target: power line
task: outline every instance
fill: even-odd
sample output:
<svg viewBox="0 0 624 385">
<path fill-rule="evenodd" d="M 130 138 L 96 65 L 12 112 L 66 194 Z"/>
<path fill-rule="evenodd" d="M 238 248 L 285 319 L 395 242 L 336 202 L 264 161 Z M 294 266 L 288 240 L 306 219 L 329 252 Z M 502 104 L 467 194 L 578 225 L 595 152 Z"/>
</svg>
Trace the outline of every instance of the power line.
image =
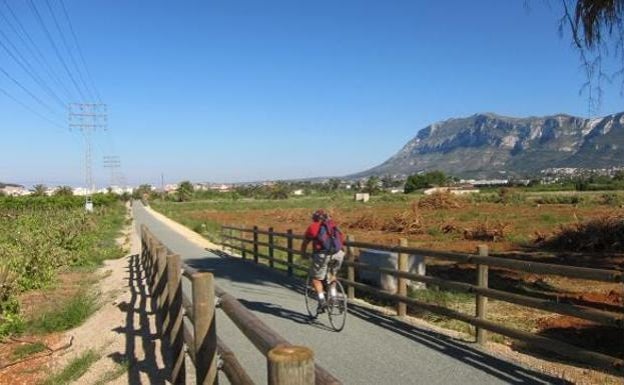
<svg viewBox="0 0 624 385">
<path fill-rule="evenodd" d="M 64 14 L 66 19 L 76 47 L 80 58 L 92 88 L 98 100 L 102 104 L 100 94 L 90 73 L 89 68 L 87 65 L 79 43 L 72 24 L 67 11 L 63 0 L 59 0 Z"/>
<path fill-rule="evenodd" d="M 56 17 L 55 13 L 50 4 L 49 0 L 45 0 L 46 4 L 49 10 L 53 20 L 54 24 L 56 27 L 61 38 L 62 43 L 66 50 L 70 59 L 76 70 L 79 78 L 90 99 L 90 100 L 94 101 L 94 98 L 88 86 L 83 77 L 82 73 L 66 40 L 64 34 Z"/>
<path fill-rule="evenodd" d="M 13 31 L 27 48 L 31 54 L 45 70 L 54 81 L 63 91 L 68 99 L 74 99 L 71 93 L 54 70 L 51 64 L 47 61 L 45 57 L 23 25 L 7 1 L 3 0 L 4 4 L 8 10 L 20 31 L 12 24 L 0 9 L 0 14 Z M 30 44 L 29 45 L 26 41 L 27 39 Z"/>
<path fill-rule="evenodd" d="M 56 44 L 53 39 L 42 18 L 33 1 L 32 0 L 28 0 L 28 3 L 33 11 L 40 25 L 44 31 L 58 58 L 64 68 L 82 100 L 86 100 L 81 90 L 63 58 L 60 53 Z"/>
<path fill-rule="evenodd" d="M 60 105 L 62 109 L 66 109 L 66 103 L 63 102 L 59 97 L 37 74 L 32 67 L 17 48 L 10 40 L 2 30 L 0 30 L 0 36 L 12 47 L 13 53 L 0 39 L 0 45 L 7 53 L 40 87 Z"/>
<path fill-rule="evenodd" d="M 27 110 L 40 118 L 61 129 L 64 131 L 65 129 L 62 125 L 56 122 L 41 114 L 7 92 L 7 91 L 0 87 L 0 93 L 4 94 L 7 97 L 15 102 L 20 105 Z"/>
<path fill-rule="evenodd" d="M 53 113 L 54 113 L 54 110 L 49 107 L 51 106 L 48 105 L 35 95 L 29 90 L 25 87 L 17 80 L 1 67 L 0 66 L 0 71 L 15 84 L 30 96 L 41 105 L 49 111 Z"/>
</svg>

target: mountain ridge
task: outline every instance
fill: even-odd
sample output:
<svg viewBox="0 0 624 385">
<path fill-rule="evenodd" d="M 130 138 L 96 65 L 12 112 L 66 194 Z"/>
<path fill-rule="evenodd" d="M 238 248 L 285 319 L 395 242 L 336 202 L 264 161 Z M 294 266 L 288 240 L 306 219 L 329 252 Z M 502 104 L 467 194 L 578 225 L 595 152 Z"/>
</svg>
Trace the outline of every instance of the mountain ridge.
<svg viewBox="0 0 624 385">
<path fill-rule="evenodd" d="M 522 177 L 536 174 L 548 168 L 583 168 L 592 169 L 624 166 L 624 112 L 591 119 L 583 118 L 563 113 L 538 117 L 510 117 L 490 112 L 481 112 L 467 117 L 451 118 L 425 126 L 395 154 L 379 165 L 364 171 L 348 176 L 353 178 L 388 175 L 402 176 L 435 170 L 440 170 L 459 177 L 474 177 L 483 178 L 507 176 L 512 177 Z"/>
</svg>

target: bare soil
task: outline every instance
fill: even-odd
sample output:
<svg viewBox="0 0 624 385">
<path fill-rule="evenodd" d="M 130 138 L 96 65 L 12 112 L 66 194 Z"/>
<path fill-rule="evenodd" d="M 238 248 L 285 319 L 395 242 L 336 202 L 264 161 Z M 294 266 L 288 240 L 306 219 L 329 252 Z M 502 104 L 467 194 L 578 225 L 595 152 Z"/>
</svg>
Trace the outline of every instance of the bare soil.
<svg viewBox="0 0 624 385">
<path fill-rule="evenodd" d="M 474 253 L 478 245 L 486 243 L 491 253 L 500 257 L 529 259 L 533 261 L 575 266 L 624 270 L 624 254 L 610 253 L 543 252 L 539 247 L 543 242 L 568 228 L 580 227 L 579 223 L 610 217 L 623 217 L 624 209 L 600 205 L 532 204 L 509 205 L 493 203 L 468 203 L 443 197 L 435 197 L 412 202 L 377 203 L 358 207 L 333 206 L 329 200 L 326 207 L 344 231 L 359 240 L 384 244 L 397 243 L 399 238 L 407 238 L 411 246 L 427 249 Z M 492 288 L 614 312 L 624 313 L 624 285 L 579 280 L 555 276 L 541 276 L 503 269 L 491 268 L 489 274 Z M 624 335 L 622 329 L 598 326 L 580 319 L 552 314 L 502 302 L 495 302 L 492 316 L 498 321 L 512 324 L 520 329 L 568 341 L 576 345 L 618 357 L 624 357 Z M 225 210 L 199 209 L 178 213 L 200 223 L 209 221 L 240 226 L 267 228 L 271 226 L 281 232 L 291 229 L 296 233 L 302 233 L 309 223 L 310 208 Z M 427 274 L 452 280 L 473 283 L 477 280 L 474 267 L 431 259 L 427 261 Z"/>
</svg>

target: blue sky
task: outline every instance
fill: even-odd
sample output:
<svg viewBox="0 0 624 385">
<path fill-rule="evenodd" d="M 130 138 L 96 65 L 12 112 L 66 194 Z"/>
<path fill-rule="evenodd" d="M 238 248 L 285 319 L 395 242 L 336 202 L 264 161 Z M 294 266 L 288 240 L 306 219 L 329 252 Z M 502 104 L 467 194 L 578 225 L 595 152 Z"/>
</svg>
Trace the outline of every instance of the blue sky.
<svg viewBox="0 0 624 385">
<path fill-rule="evenodd" d="M 195 181 L 244 181 L 348 174 L 376 166 L 400 149 L 420 129 L 436 121 L 484 112 L 515 116 L 545 115 L 562 112 L 587 117 L 587 95 L 578 95 L 585 78 L 568 36 L 558 36 L 559 2 L 525 1 L 472 1 L 282 0 L 144 1 L 64 0 L 91 74 L 109 112 L 109 131 L 96 133 L 93 161 L 98 186 L 108 183 L 108 172 L 101 167 L 103 155 L 120 155 L 124 175 L 130 184 L 159 183 L 162 172 L 167 183 L 188 179 Z M 54 103 L 4 51 L 0 50 L 0 66 L 53 108 L 61 128 L 48 123 L 0 93 L 0 126 L 4 132 L 0 148 L 0 181 L 11 182 L 80 185 L 83 179 L 83 144 L 80 133 L 66 130 L 66 112 Z M 61 78 L 64 72 L 26 0 L 7 0 Z M 623 111 L 619 82 L 604 87 L 605 93 L 598 115 Z M 0 72 L 0 87 L 46 116 L 50 114 Z M 34 0 L 49 28 L 54 32 L 53 22 L 43 1 Z M 1 21 L 0 27 L 19 49 L 21 43 Z M 59 0 L 49 0 L 55 10 L 61 15 Z M 0 12 L 8 12 L 0 0 Z M 72 88 L 66 76 L 63 83 Z"/>
</svg>

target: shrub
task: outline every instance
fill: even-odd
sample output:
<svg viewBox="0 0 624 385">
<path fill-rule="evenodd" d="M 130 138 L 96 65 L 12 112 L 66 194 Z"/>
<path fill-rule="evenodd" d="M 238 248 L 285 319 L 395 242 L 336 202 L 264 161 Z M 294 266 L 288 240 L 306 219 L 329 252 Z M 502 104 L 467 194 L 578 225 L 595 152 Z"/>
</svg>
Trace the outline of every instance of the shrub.
<svg viewBox="0 0 624 385">
<path fill-rule="evenodd" d="M 581 196 L 573 195 L 546 195 L 535 199 L 535 203 L 542 204 L 578 204 L 584 201 Z"/>
<path fill-rule="evenodd" d="M 619 206 L 623 204 L 624 204 L 624 198 L 623 196 L 616 193 L 605 193 L 600 196 L 598 201 L 599 203 L 600 204 L 612 206 Z"/>
</svg>

